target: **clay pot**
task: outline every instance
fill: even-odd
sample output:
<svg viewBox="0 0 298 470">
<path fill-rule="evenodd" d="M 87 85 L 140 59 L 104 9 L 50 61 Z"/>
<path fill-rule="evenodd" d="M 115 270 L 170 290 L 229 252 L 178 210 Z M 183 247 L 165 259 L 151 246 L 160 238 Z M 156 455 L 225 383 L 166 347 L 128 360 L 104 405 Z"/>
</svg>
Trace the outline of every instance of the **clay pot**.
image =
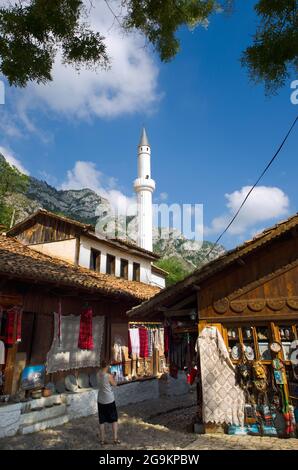
<svg viewBox="0 0 298 470">
<path fill-rule="evenodd" d="M 50 397 L 52 394 L 52 390 L 45 388 L 44 390 L 43 388 L 42 395 L 44 397 Z"/>
<path fill-rule="evenodd" d="M 36 391 L 32 391 L 31 394 L 32 398 L 34 399 L 38 399 L 42 397 L 42 390 L 34 390 Z"/>
</svg>

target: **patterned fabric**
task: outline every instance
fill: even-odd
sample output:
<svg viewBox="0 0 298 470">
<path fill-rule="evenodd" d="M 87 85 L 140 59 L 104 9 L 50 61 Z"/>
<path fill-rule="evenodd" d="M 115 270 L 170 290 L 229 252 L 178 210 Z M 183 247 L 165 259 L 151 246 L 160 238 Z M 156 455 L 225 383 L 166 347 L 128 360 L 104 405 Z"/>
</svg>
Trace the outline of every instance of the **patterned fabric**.
<svg viewBox="0 0 298 470">
<path fill-rule="evenodd" d="M 16 310 L 17 309 L 13 308 L 7 311 L 6 327 L 5 336 L 5 343 L 8 345 L 13 345 L 15 340 L 14 336 L 15 324 L 16 314 Z"/>
<path fill-rule="evenodd" d="M 130 328 L 129 331 L 130 340 L 131 344 L 131 352 L 132 354 L 137 356 L 138 358 L 140 355 L 140 349 L 139 332 L 137 328 Z"/>
<path fill-rule="evenodd" d="M 78 346 L 80 349 L 87 350 L 92 350 L 94 346 L 93 340 L 92 329 L 92 319 L 93 313 L 91 308 L 88 308 L 84 309 L 81 315 L 80 322 L 80 329 L 79 333 Z"/>
<path fill-rule="evenodd" d="M 149 328 L 148 331 L 148 357 L 152 357 L 153 353 L 153 332 L 151 328 Z"/>
<path fill-rule="evenodd" d="M 163 356 L 164 354 L 164 328 L 158 328 L 158 347 L 160 356 Z"/>
<path fill-rule="evenodd" d="M 244 410 L 245 402 L 243 390 L 237 385 L 235 385 L 235 369 L 231 361 L 223 339 L 220 333 L 216 327 L 205 327 L 201 333 L 198 340 L 198 345 L 200 353 L 201 373 L 203 397 L 203 422 L 210 423 L 244 425 Z"/>
<path fill-rule="evenodd" d="M 148 357 L 148 333 L 146 328 L 142 327 L 140 328 L 139 329 L 139 334 L 140 352 L 140 357 Z"/>
<path fill-rule="evenodd" d="M 78 348 L 78 340 L 80 328 L 80 316 L 69 315 L 61 317 L 61 325 L 62 339 L 61 344 L 59 344 L 58 335 L 58 314 L 54 314 L 55 316 L 54 336 L 52 345 L 47 355 L 47 373 L 51 373 L 64 370 L 76 369 L 86 367 L 96 367 L 100 366 L 101 356 L 102 341 L 104 329 L 104 316 L 94 316 L 92 322 L 92 326 L 94 346 L 93 350 L 82 350 Z"/>
</svg>

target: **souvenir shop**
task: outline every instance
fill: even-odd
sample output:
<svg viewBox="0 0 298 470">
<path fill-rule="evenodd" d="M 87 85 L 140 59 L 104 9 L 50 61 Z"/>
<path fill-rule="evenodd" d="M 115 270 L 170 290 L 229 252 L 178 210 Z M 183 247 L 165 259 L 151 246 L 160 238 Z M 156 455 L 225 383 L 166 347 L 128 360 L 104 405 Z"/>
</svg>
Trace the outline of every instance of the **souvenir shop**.
<svg viewBox="0 0 298 470">
<path fill-rule="evenodd" d="M 169 346 L 169 338 L 168 327 L 159 321 L 151 322 L 136 322 L 128 322 L 128 328 L 124 339 L 119 335 L 115 335 L 112 351 L 112 369 L 118 378 L 118 383 L 129 381 L 142 380 L 148 378 L 157 377 L 167 371 L 167 362 Z"/>
<path fill-rule="evenodd" d="M 292 437 L 296 437 L 296 426 L 298 406 L 298 330 L 298 322 L 259 322 L 255 320 L 248 322 L 227 323 L 216 324 L 203 321 L 199 325 L 200 331 L 198 342 L 198 349 L 200 357 L 202 392 L 204 399 L 202 410 L 204 422 L 221 424 L 224 430 L 229 434 Z M 220 386 L 226 392 L 222 395 L 218 391 Z M 213 400 L 217 400 L 217 408 L 213 407 Z M 227 403 L 230 403 L 230 412 L 227 414 Z M 213 425 L 209 423 L 208 427 L 212 430 Z"/>
<path fill-rule="evenodd" d="M 133 309 L 130 314 L 148 320 L 162 311 L 165 317 L 172 321 L 182 316 L 190 315 L 193 310 L 197 313 L 196 368 L 197 398 L 197 413 L 194 419 L 194 428 L 199 432 L 224 432 L 243 435 L 251 434 L 284 437 L 297 437 L 298 409 L 298 252 L 298 216 L 296 215 L 272 228 L 199 269 L 182 281 L 160 292 L 156 296 Z"/>
<path fill-rule="evenodd" d="M 123 368 L 119 369 L 118 375 L 139 378 L 152 372 L 152 368 L 141 362 L 140 350 L 137 363 L 128 357 L 128 320 L 125 312 L 141 301 L 153 295 L 157 290 L 151 286 L 120 280 L 112 277 L 96 280 L 83 269 L 72 267 L 68 264 L 43 255 L 25 247 L 15 240 L 1 236 L 0 277 L 1 286 L 0 297 L 0 404 L 13 400 L 16 401 L 31 397 L 49 396 L 56 393 L 73 392 L 90 387 L 96 388 L 97 384 L 96 374 L 102 358 L 119 360 L 119 341 L 121 350 Z M 157 347 L 156 336 L 162 345 L 160 324 L 154 332 L 153 349 L 158 349 L 160 358 L 165 356 L 161 346 Z M 149 352 L 145 350 L 144 358 L 149 359 Z M 128 368 L 129 360 L 133 366 Z M 159 330 L 160 335 L 154 334 Z"/>
</svg>

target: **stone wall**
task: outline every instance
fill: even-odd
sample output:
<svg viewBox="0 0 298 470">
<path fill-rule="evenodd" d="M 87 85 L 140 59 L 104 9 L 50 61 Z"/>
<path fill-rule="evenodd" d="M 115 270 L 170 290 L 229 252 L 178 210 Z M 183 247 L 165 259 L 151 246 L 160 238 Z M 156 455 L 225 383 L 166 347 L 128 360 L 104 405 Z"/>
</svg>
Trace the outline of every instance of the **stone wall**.
<svg viewBox="0 0 298 470">
<path fill-rule="evenodd" d="M 62 405 L 61 408 L 66 406 L 64 417 L 70 420 L 88 416 L 97 413 L 97 395 L 98 391 L 95 389 L 85 389 L 75 393 L 67 393 L 50 397 L 23 403 L 11 404 L 0 406 L 0 438 L 11 436 L 23 431 L 24 420 L 21 411 L 25 411 L 29 407 L 31 412 L 34 412 L 34 426 L 38 430 L 38 422 L 35 413 L 39 413 L 42 426 L 40 429 L 44 429 L 52 427 L 55 421 L 50 416 L 47 424 L 43 411 L 33 411 L 36 409 L 41 408 L 50 412 L 51 408 L 44 408 L 50 405 Z M 143 381 L 138 381 L 125 384 L 118 386 L 115 390 L 115 399 L 118 407 L 139 402 L 158 399 L 161 396 L 165 397 L 169 396 L 181 395 L 189 391 L 189 387 L 187 383 L 185 374 L 183 373 L 176 379 L 169 378 L 165 380 L 152 379 Z"/>
</svg>

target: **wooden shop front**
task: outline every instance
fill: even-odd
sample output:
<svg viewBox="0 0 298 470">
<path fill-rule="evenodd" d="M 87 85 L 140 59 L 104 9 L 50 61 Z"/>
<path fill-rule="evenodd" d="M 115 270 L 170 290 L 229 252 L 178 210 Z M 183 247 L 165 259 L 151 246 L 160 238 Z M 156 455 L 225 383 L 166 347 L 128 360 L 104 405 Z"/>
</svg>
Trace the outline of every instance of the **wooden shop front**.
<svg viewBox="0 0 298 470">
<path fill-rule="evenodd" d="M 25 366 L 44 365 L 48 369 L 48 354 L 57 338 L 56 317 L 60 307 L 61 315 L 62 333 L 64 322 L 68 323 L 72 318 L 78 328 L 82 311 L 88 307 L 92 312 L 95 323 L 100 323 L 101 346 L 95 359 L 97 366 L 89 366 L 85 364 L 81 367 L 73 367 L 71 359 L 72 350 L 69 354 L 70 358 L 60 369 L 55 367 L 54 372 L 47 373 L 45 383 L 62 383 L 67 375 L 78 377 L 79 373 L 90 374 L 97 370 L 101 359 L 105 358 L 114 361 L 113 353 L 115 340 L 121 338 L 122 344 L 127 350 L 128 342 L 128 319 L 125 312 L 159 290 L 155 287 L 98 273 L 92 273 L 88 270 L 39 253 L 4 235 L 0 235 L 0 338 L 2 351 L 0 369 L 0 394 L 5 401 L 8 396 L 16 394 L 20 389 L 20 376 Z M 70 338 L 63 338 L 63 333 L 61 341 L 68 340 L 72 347 L 77 347 L 77 334 Z M 13 320 L 8 337 L 8 321 L 10 313 Z M 125 375 L 124 358 L 120 358 L 124 377 Z M 145 373 L 138 370 L 138 378 Z M 61 350 L 67 355 L 67 350 Z"/>
<path fill-rule="evenodd" d="M 147 319 L 162 311 L 167 318 L 177 318 L 181 315 L 190 315 L 194 308 L 197 314 L 198 339 L 197 348 L 199 354 L 202 342 L 199 336 L 210 327 L 215 327 L 223 340 L 227 357 L 235 371 L 235 381 L 244 391 L 246 401 L 245 414 L 253 413 L 252 408 L 260 406 L 266 412 L 275 406 L 283 416 L 289 431 L 289 405 L 291 409 L 292 426 L 294 424 L 293 409 L 297 420 L 298 402 L 298 371 L 295 365 L 298 357 L 298 216 L 298 214 L 265 231 L 253 239 L 217 258 L 175 285 L 161 292 L 151 299 L 132 310 L 128 315 L 136 315 Z M 197 423 L 203 422 L 205 401 L 202 386 L 201 360 L 198 356 L 198 404 Z M 215 426 L 205 421 L 204 425 L 207 432 L 213 430 Z M 244 420 L 253 423 L 254 416 L 246 416 Z M 246 380 L 239 376 L 246 369 Z M 258 379 L 257 372 L 263 377 Z"/>
</svg>

